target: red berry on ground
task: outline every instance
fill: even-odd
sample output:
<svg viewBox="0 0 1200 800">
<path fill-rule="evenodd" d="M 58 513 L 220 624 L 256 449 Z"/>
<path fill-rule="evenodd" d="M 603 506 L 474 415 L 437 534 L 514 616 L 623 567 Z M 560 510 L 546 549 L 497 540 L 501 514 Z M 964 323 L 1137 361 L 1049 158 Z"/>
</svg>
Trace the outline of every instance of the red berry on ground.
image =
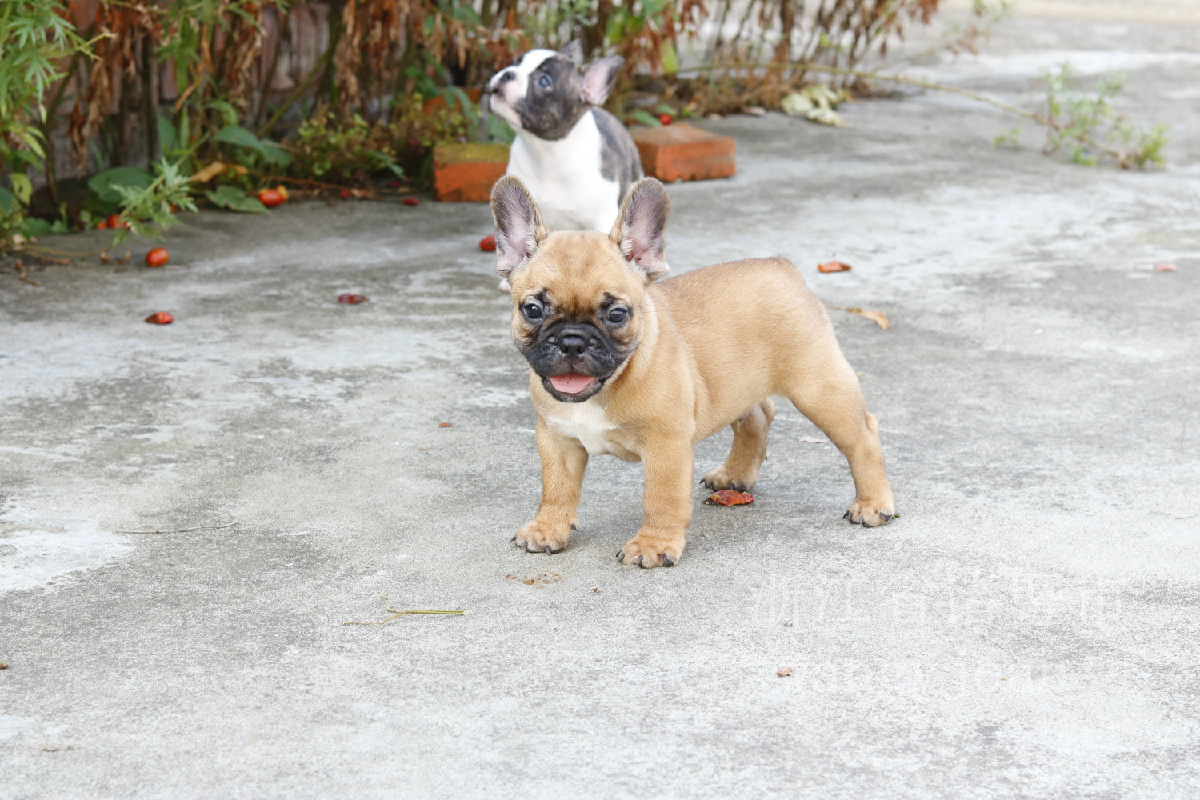
<svg viewBox="0 0 1200 800">
<path fill-rule="evenodd" d="M 145 255 L 145 262 L 148 267 L 157 268 L 165 266 L 169 260 L 169 253 L 165 248 L 159 247 L 151 250 Z"/>
<path fill-rule="evenodd" d="M 357 304 L 369 301 L 369 298 L 363 295 L 348 293 L 338 295 L 337 302 L 345 304 Z"/>
<path fill-rule="evenodd" d="M 658 115 L 659 122 L 664 126 L 668 126 L 672 124 L 673 120 L 673 115 L 666 113 L 662 113 Z"/>
<path fill-rule="evenodd" d="M 351 190 L 345 189 L 340 192 L 340 196 L 342 200 L 347 200 L 351 198 L 352 194 Z"/>
<path fill-rule="evenodd" d="M 171 324 L 174 320 L 173 316 L 167 312 L 156 312 L 146 317 L 145 322 L 158 325 L 166 325 Z"/>
<path fill-rule="evenodd" d="M 118 214 L 112 214 L 107 217 L 105 225 L 107 229 L 117 229 L 123 226 Z"/>
<path fill-rule="evenodd" d="M 494 234 L 484 237 L 479 243 L 480 250 L 490 252 L 496 250 L 496 243 Z"/>
<path fill-rule="evenodd" d="M 401 200 L 403 205 L 410 206 L 419 206 L 419 199 L 414 197 L 407 197 Z"/>
<path fill-rule="evenodd" d="M 257 192 L 257 198 L 262 204 L 268 208 L 273 208 L 283 203 L 285 199 L 281 193 L 274 189 L 265 189 Z"/>
</svg>

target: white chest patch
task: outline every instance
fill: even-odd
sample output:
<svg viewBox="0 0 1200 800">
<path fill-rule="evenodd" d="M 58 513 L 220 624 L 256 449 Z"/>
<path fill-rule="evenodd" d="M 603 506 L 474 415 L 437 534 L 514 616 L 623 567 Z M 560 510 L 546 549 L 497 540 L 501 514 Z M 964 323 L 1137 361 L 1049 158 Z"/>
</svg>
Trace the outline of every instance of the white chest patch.
<svg viewBox="0 0 1200 800">
<path fill-rule="evenodd" d="M 601 171 L 602 137 L 591 112 L 582 117 L 570 134 L 559 141 L 545 141 L 523 133 L 519 134 L 511 149 L 507 173 L 522 179 L 538 206 L 548 230 L 598 230 L 607 234 L 611 229 L 619 210 L 619 183 L 603 178 Z"/>
<path fill-rule="evenodd" d="M 552 412 L 544 416 L 545 422 L 560 434 L 580 441 L 590 455 L 600 455 L 610 452 L 610 444 L 605 435 L 607 431 L 615 430 L 618 426 L 609 420 L 603 407 L 590 400 L 582 403 L 558 403 Z"/>
</svg>

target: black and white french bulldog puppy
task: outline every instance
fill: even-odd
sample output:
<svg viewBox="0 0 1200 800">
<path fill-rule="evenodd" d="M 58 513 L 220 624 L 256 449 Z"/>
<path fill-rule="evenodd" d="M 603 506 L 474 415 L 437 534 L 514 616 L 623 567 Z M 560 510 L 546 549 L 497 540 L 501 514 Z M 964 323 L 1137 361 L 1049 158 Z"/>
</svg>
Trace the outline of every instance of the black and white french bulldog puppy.
<svg viewBox="0 0 1200 800">
<path fill-rule="evenodd" d="M 488 81 L 491 109 L 513 126 L 517 136 L 511 150 L 507 173 L 521 179 L 539 207 L 544 225 L 551 230 L 597 230 L 608 234 L 616 220 L 620 205 L 630 187 L 643 177 L 638 151 L 626 128 L 612 115 L 600 107 L 609 95 L 624 59 L 617 57 L 602 58 L 583 68 L 581 43 L 574 41 L 560 52 L 539 49 L 528 52 Z"/>
</svg>

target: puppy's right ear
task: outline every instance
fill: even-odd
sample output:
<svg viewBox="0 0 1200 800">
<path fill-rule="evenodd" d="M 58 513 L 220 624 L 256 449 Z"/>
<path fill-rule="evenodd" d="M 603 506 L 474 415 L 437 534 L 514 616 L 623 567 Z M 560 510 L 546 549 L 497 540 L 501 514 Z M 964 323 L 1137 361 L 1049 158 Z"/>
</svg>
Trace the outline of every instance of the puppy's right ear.
<svg viewBox="0 0 1200 800">
<path fill-rule="evenodd" d="M 506 175 L 494 185 L 491 195 L 491 206 L 496 232 L 497 272 L 506 279 L 518 268 L 532 256 L 547 234 L 535 203 L 523 183 L 516 176 Z"/>
</svg>

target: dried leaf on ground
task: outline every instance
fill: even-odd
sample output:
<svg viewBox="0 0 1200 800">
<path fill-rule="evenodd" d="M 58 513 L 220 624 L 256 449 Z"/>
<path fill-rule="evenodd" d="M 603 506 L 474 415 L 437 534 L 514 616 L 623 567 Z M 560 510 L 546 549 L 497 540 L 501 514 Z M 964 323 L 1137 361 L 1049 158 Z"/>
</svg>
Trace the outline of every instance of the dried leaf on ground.
<svg viewBox="0 0 1200 800">
<path fill-rule="evenodd" d="M 442 422 L 440 423 L 439 424 L 439 428 L 445 428 L 452 427 L 453 423 L 449 422 Z"/>
<path fill-rule="evenodd" d="M 1154 271 L 1159 272 L 1173 272 L 1178 270 L 1177 266 L 1173 264 L 1165 262 L 1155 262 L 1153 265 Z"/>
<path fill-rule="evenodd" d="M 890 328 L 890 323 L 885 313 L 880 311 L 855 307 L 848 307 L 826 306 L 832 310 L 839 310 L 858 315 L 875 322 L 883 329 L 886 330 Z"/>
<path fill-rule="evenodd" d="M 798 437 L 798 441 L 802 443 L 812 443 L 825 444 L 829 443 L 829 439 L 824 439 L 812 437 L 804 436 Z"/>
<path fill-rule="evenodd" d="M 781 667 L 776 673 L 778 677 L 791 677 L 794 672 L 794 667 L 787 666 L 785 667 Z"/>
<path fill-rule="evenodd" d="M 754 498 L 751 494 L 728 489 L 716 491 L 705 500 L 705 504 L 712 505 L 729 506 L 746 505 L 754 502 Z"/>
<path fill-rule="evenodd" d="M 369 298 L 363 295 L 348 293 L 338 295 L 337 301 L 338 303 L 347 304 L 358 304 L 369 301 Z"/>
<path fill-rule="evenodd" d="M 840 261 L 832 261 L 818 264 L 818 270 L 822 273 L 831 273 L 851 270 L 853 266 Z"/>
<path fill-rule="evenodd" d="M 556 573 L 552 573 L 548 574 L 544 573 L 531 577 L 522 577 L 509 573 L 506 578 L 512 580 L 516 580 L 527 585 L 536 586 L 541 586 L 556 583 L 562 580 L 562 576 Z"/>
</svg>

